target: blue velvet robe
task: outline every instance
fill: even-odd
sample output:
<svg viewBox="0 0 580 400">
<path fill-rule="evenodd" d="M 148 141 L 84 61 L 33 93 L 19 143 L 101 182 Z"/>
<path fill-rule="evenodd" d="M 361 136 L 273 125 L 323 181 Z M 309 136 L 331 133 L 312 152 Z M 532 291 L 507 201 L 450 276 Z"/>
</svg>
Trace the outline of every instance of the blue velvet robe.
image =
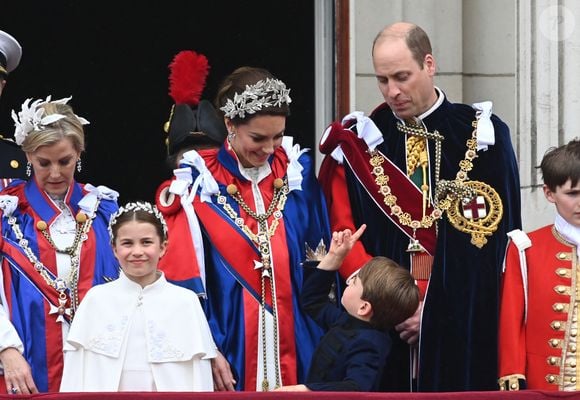
<svg viewBox="0 0 580 400">
<path fill-rule="evenodd" d="M 4 294 L 10 311 L 10 318 L 24 346 L 24 356 L 31 367 L 33 379 L 40 392 L 55 392 L 59 390 L 63 366 L 63 343 L 61 323 L 56 321 L 58 314 L 50 314 L 50 304 L 57 306 L 57 292 L 43 280 L 28 259 L 20 246 L 14 231 L 8 222 L 8 218 L 0 212 L 0 265 L 2 269 Z M 78 288 L 79 302 L 91 287 L 117 278 L 119 274 L 119 265 L 112 251 L 108 230 L 108 224 L 111 214 L 117 211 L 118 207 L 115 200 L 101 199 L 86 240 L 82 245 L 80 259 Z M 37 221 L 42 220 L 50 225 L 61 212 L 56 206 L 38 186 L 33 178 L 27 182 L 14 182 L 1 193 L 18 197 L 18 207 L 13 215 L 21 229 L 29 247 L 54 276 L 57 272 L 55 251 L 36 227 Z M 86 193 L 81 184 L 73 182 L 64 200 L 74 216 L 79 210 L 78 203 Z"/>
<path fill-rule="evenodd" d="M 182 217 L 184 210 L 180 207 L 160 207 L 166 218 L 169 228 L 169 245 L 167 254 L 160 262 L 160 267 L 171 282 L 197 291 L 203 297 L 202 301 L 216 345 L 227 359 L 235 376 L 237 390 L 255 390 L 255 355 L 258 339 L 254 334 L 255 320 L 260 317 L 256 310 L 261 300 L 259 285 L 260 270 L 254 270 L 254 260 L 260 259 L 256 247 L 226 214 L 213 195 L 210 203 L 201 203 L 197 195 L 193 206 L 198 216 L 205 249 L 205 288 L 201 282 L 193 247 L 185 235 L 176 232 L 187 232 L 187 221 Z M 274 269 L 282 275 L 276 275 L 277 308 L 279 325 L 280 362 L 282 383 L 286 385 L 304 382 L 312 354 L 323 332 L 300 308 L 299 295 L 302 283 L 302 263 L 305 259 L 305 243 L 314 250 L 321 239 L 327 244 L 329 239 L 329 225 L 326 205 L 309 156 L 303 153 L 298 160 L 303 167 L 301 188 L 289 192 L 283 211 L 283 217 L 271 240 Z M 219 151 L 201 151 L 205 164 L 218 184 L 220 193 L 227 198 L 227 202 L 253 231 L 257 233 L 257 223 L 244 212 L 227 192 L 227 185 L 234 183 L 250 207 L 254 210 L 254 201 L 250 182 L 241 174 L 235 154 L 224 145 Z M 273 172 L 258 184 L 266 209 L 273 199 L 273 179 L 286 177 L 289 159 L 281 146 L 269 159 Z M 192 177 L 194 181 L 200 173 L 193 168 Z M 183 249 L 189 249 L 189 255 L 184 254 Z M 271 304 L 265 308 L 271 313 Z"/>
<path fill-rule="evenodd" d="M 424 304 L 421 331 L 417 387 L 419 391 L 497 390 L 497 351 L 498 305 L 501 270 L 507 242 L 506 233 L 521 226 L 520 207 L 520 189 L 517 163 L 511 143 L 508 126 L 493 114 L 491 119 L 495 129 L 495 144 L 490 146 L 487 151 L 479 151 L 473 162 L 474 166 L 468 175 L 470 180 L 485 182 L 497 191 L 503 203 L 503 217 L 496 231 L 481 249 L 470 243 L 471 236 L 454 228 L 445 216 L 437 222 L 438 233 L 432 271 Z M 406 251 L 410 239 L 378 210 L 345 162 L 345 172 L 354 225 L 367 224 L 367 230 L 361 239 L 367 253 L 373 256 L 387 256 L 406 268 L 410 265 L 410 254 Z M 465 158 L 466 142 L 472 135 L 475 112 L 469 105 L 451 103 L 446 100 L 422 121 L 430 132 L 436 130 L 443 136 L 440 179 L 453 180 L 459 169 L 459 162 Z M 396 129 L 397 120 L 387 105 L 383 103 L 370 116 L 384 136 L 384 142 L 378 146 L 379 150 L 403 171 L 406 171 L 406 148 L 405 135 Z M 409 346 L 400 340 L 396 332 L 392 332 L 393 345 L 384 374 L 383 391 L 406 391 L 410 389 L 409 360 Z M 429 139 L 430 160 L 435 160 L 435 142 Z M 433 161 L 430 166 L 431 182 L 435 182 Z"/>
</svg>

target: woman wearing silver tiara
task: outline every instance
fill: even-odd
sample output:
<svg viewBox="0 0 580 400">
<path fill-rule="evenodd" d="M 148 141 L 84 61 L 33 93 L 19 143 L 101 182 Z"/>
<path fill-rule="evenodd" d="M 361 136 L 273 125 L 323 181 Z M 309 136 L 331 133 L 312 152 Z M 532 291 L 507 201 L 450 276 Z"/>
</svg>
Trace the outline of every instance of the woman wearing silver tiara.
<svg viewBox="0 0 580 400">
<path fill-rule="evenodd" d="M 103 186 L 82 185 L 74 181 L 75 169 L 80 171 L 81 165 L 80 157 L 85 148 L 83 125 L 89 122 L 76 115 L 67 103 L 70 98 L 51 101 L 50 95 L 46 100 L 26 100 L 18 114 L 12 113 L 16 128 L 15 141 L 26 152 L 28 182 L 15 182 L 0 193 L 0 301 L 0 358 L 4 375 L 0 385 L 7 393 L 22 394 L 59 390 L 63 364 L 63 342 L 77 307 L 90 287 L 118 277 L 118 264 L 109 245 L 107 228 L 110 215 L 117 210 L 118 193 Z"/>
<path fill-rule="evenodd" d="M 268 391 L 280 386 L 303 382 L 313 350 L 322 333 L 317 325 L 305 315 L 299 304 L 298 296 L 302 281 L 302 267 L 307 249 L 322 249 L 321 244 L 328 241 L 329 231 L 326 207 L 314 173 L 311 159 L 284 134 L 291 100 L 285 84 L 263 68 L 241 67 L 224 79 L 217 96 L 216 106 L 221 109 L 229 135 L 219 151 L 199 153 L 192 151 L 185 153 L 168 191 L 176 195 L 173 204 L 166 204 L 161 209 L 165 214 L 169 227 L 169 244 L 167 253 L 160 264 L 168 279 L 196 291 L 201 298 L 220 354 L 213 365 L 215 390 L 235 390 Z"/>
<path fill-rule="evenodd" d="M 166 250 L 167 242 L 167 225 L 156 207 L 147 202 L 127 203 L 112 216 L 109 227 L 113 249 L 122 269 L 119 279 L 93 288 L 88 292 L 78 310 L 65 345 L 65 360 L 61 391 L 72 392 L 157 391 L 214 391 L 210 359 L 215 357 L 215 347 L 208 324 L 197 296 L 191 291 L 169 283 L 157 267 Z"/>
</svg>

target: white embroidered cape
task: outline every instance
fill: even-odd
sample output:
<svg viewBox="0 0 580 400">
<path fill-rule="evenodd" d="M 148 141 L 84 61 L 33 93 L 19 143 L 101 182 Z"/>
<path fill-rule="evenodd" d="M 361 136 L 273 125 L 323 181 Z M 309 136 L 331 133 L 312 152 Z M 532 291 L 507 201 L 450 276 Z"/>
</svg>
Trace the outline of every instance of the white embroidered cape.
<svg viewBox="0 0 580 400">
<path fill-rule="evenodd" d="M 129 279 L 121 272 L 119 280 L 91 288 L 81 303 L 72 323 L 65 348 L 64 371 L 60 391 L 72 392 L 99 391 L 117 391 L 119 387 L 132 320 L 138 307 L 143 307 L 146 330 L 145 334 L 147 359 L 150 364 L 155 385 L 158 391 L 213 391 L 213 384 L 210 359 L 216 357 L 216 350 L 207 321 L 197 297 L 192 291 L 168 283 L 163 274 L 156 282 L 143 288 Z"/>
</svg>

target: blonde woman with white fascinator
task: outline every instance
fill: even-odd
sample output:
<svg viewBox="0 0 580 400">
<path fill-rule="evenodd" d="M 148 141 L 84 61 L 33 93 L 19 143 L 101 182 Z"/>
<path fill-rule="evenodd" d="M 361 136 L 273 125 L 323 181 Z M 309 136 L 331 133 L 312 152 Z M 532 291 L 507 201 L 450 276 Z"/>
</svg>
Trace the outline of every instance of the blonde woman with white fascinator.
<svg viewBox="0 0 580 400">
<path fill-rule="evenodd" d="M 76 115 L 68 104 L 69 98 L 54 100 L 49 97 L 44 100 L 27 99 L 18 113 L 11 112 L 15 123 L 15 141 L 26 152 L 28 182 L 15 181 L 0 193 L 0 276 L 0 360 L 3 370 L 0 386 L 6 393 L 21 394 L 58 391 L 62 374 L 63 356 L 63 343 L 77 307 L 90 287 L 118 277 L 119 267 L 110 247 L 107 228 L 110 215 L 118 209 L 116 201 L 118 193 L 103 186 L 95 187 L 89 184 L 79 184 L 74 180 L 75 171 L 81 170 L 81 154 L 85 148 L 83 125 L 89 124 L 87 120 Z"/>
</svg>

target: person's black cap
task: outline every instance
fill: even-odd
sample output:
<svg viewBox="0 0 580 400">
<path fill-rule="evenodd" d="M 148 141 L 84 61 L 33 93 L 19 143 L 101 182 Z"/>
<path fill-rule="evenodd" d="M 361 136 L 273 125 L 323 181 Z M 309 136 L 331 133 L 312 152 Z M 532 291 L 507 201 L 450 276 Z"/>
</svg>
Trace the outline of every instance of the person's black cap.
<svg viewBox="0 0 580 400">
<path fill-rule="evenodd" d="M 173 113 L 169 122 L 168 143 L 168 154 L 176 154 L 182 148 L 199 144 L 208 144 L 213 141 L 219 147 L 225 139 L 227 134 L 223 119 L 220 118 L 212 104 L 206 100 L 201 100 L 196 107 L 192 107 L 186 104 L 176 104 L 173 109 Z"/>
<path fill-rule="evenodd" d="M 17 40 L 6 32 L 0 30 L 0 76 L 5 77 L 18 66 L 22 55 L 22 49 L 20 45 Z"/>
<path fill-rule="evenodd" d="M 184 148 L 199 145 L 212 145 L 218 148 L 226 138 L 227 133 L 223 119 L 219 116 L 212 104 L 206 100 L 199 101 L 205 85 L 205 81 L 208 73 L 209 67 L 206 57 L 193 51 L 180 51 L 169 66 L 170 70 L 170 88 L 169 93 L 175 103 L 172 108 L 169 120 L 164 128 L 168 135 L 167 140 L 168 155 L 174 155 Z"/>
</svg>

